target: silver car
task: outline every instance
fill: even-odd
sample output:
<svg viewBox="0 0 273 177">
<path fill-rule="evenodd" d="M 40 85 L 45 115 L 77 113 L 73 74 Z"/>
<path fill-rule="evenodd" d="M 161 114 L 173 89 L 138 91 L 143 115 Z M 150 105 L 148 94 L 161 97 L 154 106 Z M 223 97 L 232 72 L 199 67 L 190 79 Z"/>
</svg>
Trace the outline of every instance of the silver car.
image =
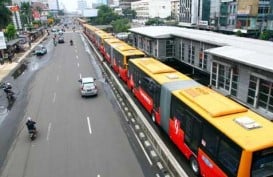
<svg viewBox="0 0 273 177">
<path fill-rule="evenodd" d="M 93 96 L 98 94 L 98 90 L 95 82 L 95 78 L 91 77 L 83 77 L 85 78 L 81 78 L 79 81 L 81 84 L 80 88 L 80 92 L 82 97 L 85 96 Z"/>
</svg>

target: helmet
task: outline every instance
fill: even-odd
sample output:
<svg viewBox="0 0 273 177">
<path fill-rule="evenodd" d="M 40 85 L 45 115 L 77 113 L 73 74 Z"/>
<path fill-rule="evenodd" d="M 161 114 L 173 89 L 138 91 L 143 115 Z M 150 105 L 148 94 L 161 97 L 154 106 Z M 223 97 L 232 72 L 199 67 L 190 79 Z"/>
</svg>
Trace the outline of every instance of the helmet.
<svg viewBox="0 0 273 177">
<path fill-rule="evenodd" d="M 11 89 L 12 87 L 10 83 L 8 82 L 6 83 L 5 84 L 6 88 Z"/>
<path fill-rule="evenodd" d="M 27 117 L 27 120 L 30 121 L 32 120 L 31 117 Z"/>
</svg>

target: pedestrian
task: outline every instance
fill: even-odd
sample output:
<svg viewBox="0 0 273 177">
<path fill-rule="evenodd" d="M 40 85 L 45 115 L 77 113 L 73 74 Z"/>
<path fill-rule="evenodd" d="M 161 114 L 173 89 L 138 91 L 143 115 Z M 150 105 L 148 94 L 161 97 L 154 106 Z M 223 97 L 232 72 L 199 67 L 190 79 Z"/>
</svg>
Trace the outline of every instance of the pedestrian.
<svg viewBox="0 0 273 177">
<path fill-rule="evenodd" d="M 28 41 L 29 47 L 31 47 L 31 40 Z"/>
</svg>

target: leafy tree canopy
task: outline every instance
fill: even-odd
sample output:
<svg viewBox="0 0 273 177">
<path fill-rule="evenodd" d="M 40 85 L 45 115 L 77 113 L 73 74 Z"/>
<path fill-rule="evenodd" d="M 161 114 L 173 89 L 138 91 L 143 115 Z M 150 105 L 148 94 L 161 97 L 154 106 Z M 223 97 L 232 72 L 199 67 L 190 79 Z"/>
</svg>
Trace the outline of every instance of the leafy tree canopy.
<svg viewBox="0 0 273 177">
<path fill-rule="evenodd" d="M 151 25 L 160 25 L 164 24 L 164 22 L 158 18 L 152 18 L 148 20 L 145 24 L 146 26 Z"/>
<path fill-rule="evenodd" d="M 9 41 L 10 40 L 12 39 L 16 36 L 16 32 L 17 32 L 14 25 L 13 24 L 9 24 L 6 29 L 5 31 L 5 35 Z"/>
<path fill-rule="evenodd" d="M 109 7 L 105 5 L 103 5 L 98 7 L 98 16 L 94 18 L 91 18 L 90 22 L 95 25 L 107 25 L 111 24 L 111 22 L 120 18 L 120 16 L 116 13 Z"/>
<path fill-rule="evenodd" d="M 124 17 L 130 19 L 135 19 L 136 17 L 136 11 L 131 9 L 132 8 L 125 8 L 127 9 L 123 9 L 122 14 L 123 12 Z"/>
<path fill-rule="evenodd" d="M 113 32 L 118 33 L 123 32 L 127 32 L 130 27 L 129 22 L 129 20 L 127 19 L 120 19 L 116 20 L 111 23 L 113 27 Z"/>
<path fill-rule="evenodd" d="M 0 30 L 4 28 L 11 22 L 11 18 L 12 14 L 8 8 L 6 8 L 6 5 L 10 4 L 12 2 L 9 0 L 0 0 Z"/>
</svg>

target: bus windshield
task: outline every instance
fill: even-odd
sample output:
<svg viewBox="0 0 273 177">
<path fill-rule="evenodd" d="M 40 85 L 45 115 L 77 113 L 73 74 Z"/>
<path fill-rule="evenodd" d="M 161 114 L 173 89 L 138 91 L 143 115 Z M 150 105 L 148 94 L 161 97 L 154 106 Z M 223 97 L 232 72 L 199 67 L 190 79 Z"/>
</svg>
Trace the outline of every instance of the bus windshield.
<svg viewBox="0 0 273 177">
<path fill-rule="evenodd" d="M 262 150 L 264 151 L 255 152 L 253 158 L 252 173 L 252 177 L 266 177 L 273 176 L 273 148 L 269 148 L 271 149 Z"/>
</svg>

